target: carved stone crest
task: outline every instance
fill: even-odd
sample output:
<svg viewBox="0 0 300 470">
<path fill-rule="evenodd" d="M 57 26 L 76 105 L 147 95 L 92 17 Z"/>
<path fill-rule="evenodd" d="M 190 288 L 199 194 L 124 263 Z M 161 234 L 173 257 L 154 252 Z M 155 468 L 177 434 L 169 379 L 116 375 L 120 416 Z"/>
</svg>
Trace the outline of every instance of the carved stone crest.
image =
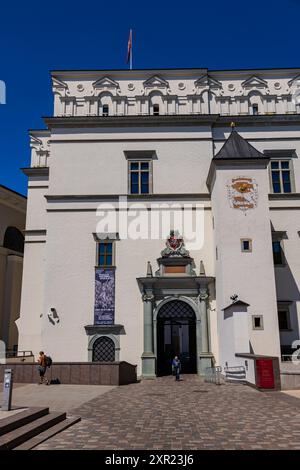
<svg viewBox="0 0 300 470">
<path fill-rule="evenodd" d="M 170 230 L 170 235 L 166 242 L 166 248 L 161 252 L 161 256 L 164 257 L 178 256 L 185 257 L 189 257 L 189 253 L 184 246 L 184 242 L 183 238 L 179 233 L 178 231 Z"/>
</svg>

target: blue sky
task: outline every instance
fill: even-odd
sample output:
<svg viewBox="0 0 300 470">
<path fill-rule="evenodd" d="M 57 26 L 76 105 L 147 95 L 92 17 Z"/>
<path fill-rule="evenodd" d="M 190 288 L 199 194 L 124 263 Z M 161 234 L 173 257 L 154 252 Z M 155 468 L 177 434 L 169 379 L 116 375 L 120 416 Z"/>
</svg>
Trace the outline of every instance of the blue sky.
<svg viewBox="0 0 300 470">
<path fill-rule="evenodd" d="M 127 68 L 125 61 L 129 27 L 134 29 L 134 68 L 206 67 L 212 69 L 289 67 L 300 67 L 299 34 L 300 0 L 288 0 L 284 2 L 275 0 L 243 2 L 235 0 L 227 1 L 216 0 L 202 2 L 198 0 L 148 1 L 98 1 L 78 2 L 74 1 L 46 2 L 28 0 L 27 2 L 2 2 L 0 37 L 1 50 L 0 77 L 6 83 L 7 105 L 0 105 L 0 183 L 26 195 L 27 178 L 18 169 L 28 166 L 30 155 L 28 129 L 45 127 L 40 116 L 52 115 L 53 101 L 50 85 L 49 69 L 109 69 Z"/>
</svg>

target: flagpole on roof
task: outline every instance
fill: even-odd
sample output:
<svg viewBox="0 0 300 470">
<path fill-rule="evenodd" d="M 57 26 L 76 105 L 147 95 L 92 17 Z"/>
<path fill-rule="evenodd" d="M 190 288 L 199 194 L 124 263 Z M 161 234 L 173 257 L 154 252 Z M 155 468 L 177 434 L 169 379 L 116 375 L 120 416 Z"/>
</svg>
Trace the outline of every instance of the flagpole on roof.
<svg viewBox="0 0 300 470">
<path fill-rule="evenodd" d="M 132 29 L 130 29 L 131 44 L 130 55 L 130 70 L 132 70 L 132 46 L 133 42 L 132 33 Z"/>
</svg>

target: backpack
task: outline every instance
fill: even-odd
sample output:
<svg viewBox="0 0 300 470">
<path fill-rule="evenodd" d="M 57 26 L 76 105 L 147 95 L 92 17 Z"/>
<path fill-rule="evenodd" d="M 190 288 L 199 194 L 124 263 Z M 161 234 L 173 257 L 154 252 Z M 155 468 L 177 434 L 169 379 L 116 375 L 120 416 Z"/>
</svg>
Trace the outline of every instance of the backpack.
<svg viewBox="0 0 300 470">
<path fill-rule="evenodd" d="M 45 359 L 46 367 L 50 368 L 52 364 L 52 362 L 53 362 L 51 357 L 50 356 L 46 356 L 46 361 Z"/>
</svg>

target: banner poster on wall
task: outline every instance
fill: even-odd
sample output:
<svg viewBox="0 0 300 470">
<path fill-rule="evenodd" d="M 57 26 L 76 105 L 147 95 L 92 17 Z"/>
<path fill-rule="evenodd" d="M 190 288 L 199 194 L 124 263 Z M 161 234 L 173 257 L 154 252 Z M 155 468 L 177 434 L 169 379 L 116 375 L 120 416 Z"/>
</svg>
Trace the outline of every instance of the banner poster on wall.
<svg viewBox="0 0 300 470">
<path fill-rule="evenodd" d="M 115 269 L 107 268 L 100 268 L 96 269 L 95 278 L 95 296 L 94 319 L 94 324 L 114 324 L 115 302 Z"/>
</svg>

